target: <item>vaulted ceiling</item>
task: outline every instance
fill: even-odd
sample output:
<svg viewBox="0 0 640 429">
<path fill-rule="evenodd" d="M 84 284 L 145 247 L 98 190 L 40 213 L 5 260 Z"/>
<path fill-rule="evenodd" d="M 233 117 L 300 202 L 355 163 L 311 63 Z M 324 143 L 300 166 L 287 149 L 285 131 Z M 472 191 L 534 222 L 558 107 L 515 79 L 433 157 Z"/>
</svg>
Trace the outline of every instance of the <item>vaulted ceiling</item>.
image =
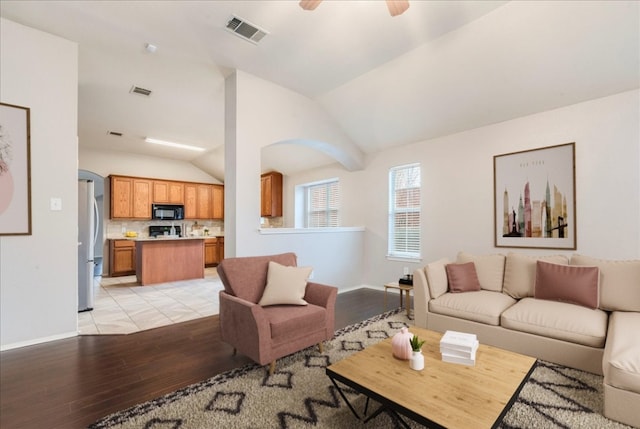
<svg viewBox="0 0 640 429">
<path fill-rule="evenodd" d="M 79 43 L 79 143 L 81 147 L 134 153 L 190 161 L 216 178 L 224 179 L 224 80 L 235 68 L 299 93 L 317 102 L 365 155 L 394 146 L 425 140 L 640 87 L 640 17 L 638 1 L 410 1 L 410 8 L 400 16 L 391 17 L 383 1 L 324 1 L 313 11 L 305 11 L 294 1 L 1 1 L 0 14 L 5 18 Z M 263 151 L 263 170 L 274 169 L 288 173 L 334 162 L 331 158 L 309 148 L 281 145 Z M 245 20 L 268 33 L 255 45 L 225 29 L 233 15 Z M 146 136 L 204 147 L 207 152 L 199 153 L 156 146 L 143 142 Z M 148 97 L 129 92 L 134 85 L 153 91 Z"/>
</svg>

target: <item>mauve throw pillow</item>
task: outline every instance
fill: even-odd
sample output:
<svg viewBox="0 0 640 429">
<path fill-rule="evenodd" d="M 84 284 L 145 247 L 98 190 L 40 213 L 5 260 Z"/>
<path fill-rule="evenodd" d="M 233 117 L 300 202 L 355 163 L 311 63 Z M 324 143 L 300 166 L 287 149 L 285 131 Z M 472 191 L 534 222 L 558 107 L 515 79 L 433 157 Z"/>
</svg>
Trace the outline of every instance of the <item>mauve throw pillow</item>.
<svg viewBox="0 0 640 429">
<path fill-rule="evenodd" d="M 599 302 L 599 271 L 598 267 L 594 267 L 563 265 L 537 261 L 536 270 L 536 276 L 534 297 L 538 299 L 561 301 L 580 305 L 594 309 L 598 308 Z"/>
<path fill-rule="evenodd" d="M 447 274 L 449 287 L 449 291 L 453 293 L 476 291 L 482 290 L 480 284 L 475 267 L 475 265 L 472 261 L 467 263 L 459 264 L 448 264 L 445 266 Z"/>
</svg>

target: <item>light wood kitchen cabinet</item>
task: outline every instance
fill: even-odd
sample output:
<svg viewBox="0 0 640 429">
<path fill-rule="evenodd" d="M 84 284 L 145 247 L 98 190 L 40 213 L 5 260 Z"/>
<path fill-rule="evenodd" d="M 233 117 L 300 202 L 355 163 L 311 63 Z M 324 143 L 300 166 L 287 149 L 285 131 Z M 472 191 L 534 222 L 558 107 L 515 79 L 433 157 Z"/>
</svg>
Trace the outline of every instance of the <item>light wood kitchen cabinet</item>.
<svg viewBox="0 0 640 429">
<path fill-rule="evenodd" d="M 219 263 L 218 254 L 218 242 L 217 238 L 206 238 L 204 241 L 204 261 L 206 267 L 213 266 L 217 265 Z"/>
<path fill-rule="evenodd" d="M 133 218 L 147 219 L 151 219 L 152 189 L 152 181 L 143 179 L 133 179 L 133 208 L 132 210 Z"/>
<path fill-rule="evenodd" d="M 184 219 L 224 219 L 224 185 L 153 179 L 110 175 L 111 193 L 110 216 L 113 219 L 151 219 L 151 207 L 152 203 L 177 204 L 184 204 Z"/>
<path fill-rule="evenodd" d="M 140 219 L 151 219 L 151 196 L 152 198 L 151 180 L 138 178 L 117 176 L 110 176 L 111 201 L 110 208 L 110 218 Z"/>
<path fill-rule="evenodd" d="M 122 177 L 110 176 L 110 194 L 111 198 L 110 205 L 110 218 L 130 218 L 132 214 L 133 184 L 133 179 Z"/>
<path fill-rule="evenodd" d="M 212 185 L 212 219 L 224 219 L 224 185 Z"/>
<path fill-rule="evenodd" d="M 110 254 L 109 265 L 109 274 L 111 277 L 128 275 L 132 275 L 136 273 L 136 254 L 135 241 L 131 240 L 125 240 L 113 239 L 109 241 L 109 250 Z"/>
<path fill-rule="evenodd" d="M 217 237 L 218 251 L 218 263 L 221 262 L 224 258 L 224 237 Z"/>
<path fill-rule="evenodd" d="M 192 183 L 184 183 L 184 190 L 185 219 L 224 219 L 224 185 L 216 185 Z"/>
<path fill-rule="evenodd" d="M 184 204 L 184 184 L 180 182 L 153 180 L 153 203 Z"/>
<path fill-rule="evenodd" d="M 261 175 L 261 217 L 278 217 L 282 216 L 282 211 L 283 177 L 281 173 L 277 172 L 270 172 Z"/>
<path fill-rule="evenodd" d="M 196 219 L 208 219 L 212 218 L 213 214 L 212 195 L 212 185 L 204 184 L 197 184 L 197 206 Z"/>
<path fill-rule="evenodd" d="M 224 258 L 224 237 L 212 237 L 204 239 L 204 258 L 206 267 L 218 265 Z"/>
<path fill-rule="evenodd" d="M 197 219 L 197 185 L 194 183 L 184 183 L 184 209 L 185 219 Z"/>
</svg>

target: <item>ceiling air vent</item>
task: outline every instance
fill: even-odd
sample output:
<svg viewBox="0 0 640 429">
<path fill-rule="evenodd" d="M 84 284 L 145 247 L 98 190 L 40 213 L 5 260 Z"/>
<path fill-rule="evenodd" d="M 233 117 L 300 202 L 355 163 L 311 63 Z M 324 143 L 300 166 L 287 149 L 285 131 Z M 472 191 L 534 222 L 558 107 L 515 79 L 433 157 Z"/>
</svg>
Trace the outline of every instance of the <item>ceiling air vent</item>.
<svg viewBox="0 0 640 429">
<path fill-rule="evenodd" d="M 261 29 L 253 24 L 250 23 L 245 20 L 232 15 L 229 19 L 226 25 L 227 29 L 245 40 L 249 41 L 255 44 L 257 44 L 264 36 L 268 34 L 265 30 Z"/>
<path fill-rule="evenodd" d="M 123 133 L 114 131 L 108 131 L 107 134 L 113 136 L 122 137 L 123 135 Z"/>
<path fill-rule="evenodd" d="M 140 87 L 134 85 L 129 92 L 145 96 L 150 96 L 152 92 L 151 90 Z"/>
</svg>

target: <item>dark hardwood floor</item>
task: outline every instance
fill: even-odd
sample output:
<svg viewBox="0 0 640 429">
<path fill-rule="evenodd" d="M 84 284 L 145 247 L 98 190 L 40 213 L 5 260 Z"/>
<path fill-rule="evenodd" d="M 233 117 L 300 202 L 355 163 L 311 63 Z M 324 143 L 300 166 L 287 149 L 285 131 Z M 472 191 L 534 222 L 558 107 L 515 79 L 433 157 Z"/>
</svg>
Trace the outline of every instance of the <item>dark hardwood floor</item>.
<svg viewBox="0 0 640 429">
<path fill-rule="evenodd" d="M 247 357 L 232 354 L 232 348 L 220 340 L 218 316 L 205 318 L 128 335 L 96 336 L 82 336 L 6 351 L 0 353 L 0 428 L 5 429 L 31 428 L 44 429 L 62 429 L 83 428 L 102 417 L 251 362 Z M 359 289 L 338 295 L 336 306 L 336 330 L 386 311 L 383 292 L 370 289 Z M 389 307 L 398 302 L 391 296 Z"/>
</svg>

